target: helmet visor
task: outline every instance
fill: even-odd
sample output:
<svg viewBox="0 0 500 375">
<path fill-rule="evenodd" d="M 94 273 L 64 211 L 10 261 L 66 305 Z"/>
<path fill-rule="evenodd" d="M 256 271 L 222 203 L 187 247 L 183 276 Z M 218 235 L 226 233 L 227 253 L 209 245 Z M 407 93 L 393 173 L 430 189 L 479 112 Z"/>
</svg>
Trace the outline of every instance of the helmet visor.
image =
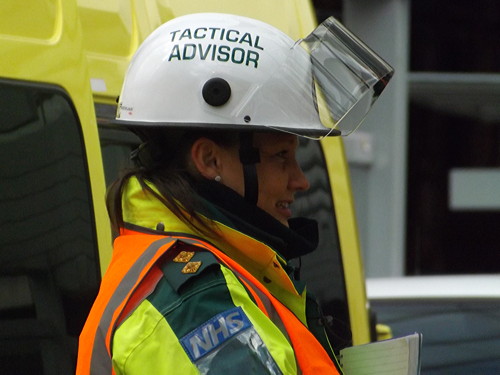
<svg viewBox="0 0 500 375">
<path fill-rule="evenodd" d="M 312 65 L 313 88 L 321 123 L 328 128 L 335 129 L 345 136 L 353 132 L 360 125 L 375 101 L 387 85 L 394 72 L 393 68 L 382 59 L 334 18 L 330 17 L 321 24 L 308 36 L 297 43 L 309 53 Z"/>
</svg>

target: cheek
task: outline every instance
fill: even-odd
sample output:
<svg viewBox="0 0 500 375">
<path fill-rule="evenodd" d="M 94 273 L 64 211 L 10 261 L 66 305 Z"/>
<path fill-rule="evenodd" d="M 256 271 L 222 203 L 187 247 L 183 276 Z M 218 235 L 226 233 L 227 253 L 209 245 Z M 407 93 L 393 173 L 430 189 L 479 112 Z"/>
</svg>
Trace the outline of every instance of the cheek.
<svg viewBox="0 0 500 375">
<path fill-rule="evenodd" d="M 287 188 L 287 182 L 288 180 L 286 174 L 279 170 L 275 169 L 268 168 L 266 169 L 262 168 L 259 172 L 258 168 L 259 190 L 259 202 L 264 202 L 273 201 L 278 198 L 282 197 Z"/>
</svg>

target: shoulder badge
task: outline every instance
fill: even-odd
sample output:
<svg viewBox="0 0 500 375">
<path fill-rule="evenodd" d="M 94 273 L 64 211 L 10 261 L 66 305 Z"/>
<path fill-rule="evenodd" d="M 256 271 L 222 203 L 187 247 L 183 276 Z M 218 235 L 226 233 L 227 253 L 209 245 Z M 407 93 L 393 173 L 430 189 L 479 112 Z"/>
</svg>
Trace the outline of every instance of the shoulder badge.
<svg viewBox="0 0 500 375">
<path fill-rule="evenodd" d="M 195 261 L 193 262 L 189 262 L 185 265 L 181 271 L 181 273 L 186 274 L 192 274 L 197 272 L 198 270 L 202 265 L 202 261 Z"/>
<path fill-rule="evenodd" d="M 180 287 L 192 277 L 199 275 L 207 268 L 215 264 L 219 265 L 216 258 L 213 254 L 206 250 L 183 242 L 178 239 L 176 246 L 171 249 L 171 254 L 161 267 L 163 274 L 172 287 L 177 291 L 181 288 Z"/>
</svg>

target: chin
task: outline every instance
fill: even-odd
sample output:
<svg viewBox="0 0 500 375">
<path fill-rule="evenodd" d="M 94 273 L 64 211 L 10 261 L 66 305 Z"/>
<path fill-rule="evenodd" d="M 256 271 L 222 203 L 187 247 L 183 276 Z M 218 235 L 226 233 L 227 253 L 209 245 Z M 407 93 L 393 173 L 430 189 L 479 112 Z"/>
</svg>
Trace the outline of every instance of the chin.
<svg viewBox="0 0 500 375">
<path fill-rule="evenodd" d="M 289 227 L 288 220 L 278 220 L 280 223 L 287 227 Z"/>
</svg>

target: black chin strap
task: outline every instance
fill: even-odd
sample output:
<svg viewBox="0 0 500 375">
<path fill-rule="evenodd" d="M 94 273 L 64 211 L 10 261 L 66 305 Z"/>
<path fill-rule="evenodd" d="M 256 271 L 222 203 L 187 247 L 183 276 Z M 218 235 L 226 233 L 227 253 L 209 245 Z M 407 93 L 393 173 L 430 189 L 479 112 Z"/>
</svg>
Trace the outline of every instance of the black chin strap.
<svg viewBox="0 0 500 375">
<path fill-rule="evenodd" d="M 244 180 L 244 197 L 247 202 L 256 205 L 258 200 L 258 181 L 256 167 L 256 163 L 260 162 L 260 158 L 259 149 L 253 146 L 253 134 L 242 132 L 240 135 L 240 147 L 239 154 L 240 160 L 243 166 Z"/>
</svg>

